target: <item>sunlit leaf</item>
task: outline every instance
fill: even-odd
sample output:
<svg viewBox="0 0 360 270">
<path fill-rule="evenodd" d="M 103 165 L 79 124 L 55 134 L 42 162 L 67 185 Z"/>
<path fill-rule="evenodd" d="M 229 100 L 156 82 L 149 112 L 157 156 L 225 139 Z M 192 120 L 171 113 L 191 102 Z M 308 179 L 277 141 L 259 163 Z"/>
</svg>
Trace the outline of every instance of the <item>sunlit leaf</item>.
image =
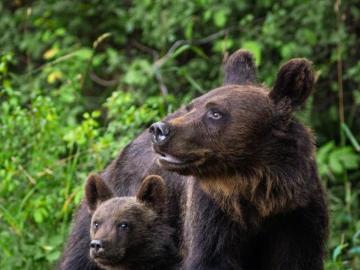
<svg viewBox="0 0 360 270">
<path fill-rule="evenodd" d="M 262 52 L 262 48 L 261 44 L 255 41 L 246 41 L 242 44 L 242 48 L 250 51 L 254 56 L 256 65 L 259 66 L 261 63 Z"/>
<path fill-rule="evenodd" d="M 46 60 L 48 60 L 55 57 L 58 54 L 59 50 L 59 49 L 55 47 L 53 48 L 52 48 L 44 52 L 46 53 L 43 54 L 43 58 Z"/>
</svg>

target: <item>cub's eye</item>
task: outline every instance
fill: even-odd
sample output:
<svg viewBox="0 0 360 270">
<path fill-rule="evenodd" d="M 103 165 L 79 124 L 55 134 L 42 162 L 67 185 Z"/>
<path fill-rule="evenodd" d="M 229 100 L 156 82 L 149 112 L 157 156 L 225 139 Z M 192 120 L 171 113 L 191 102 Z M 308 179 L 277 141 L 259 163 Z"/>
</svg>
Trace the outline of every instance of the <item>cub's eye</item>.
<svg viewBox="0 0 360 270">
<path fill-rule="evenodd" d="M 193 104 L 189 104 L 185 106 L 185 110 L 188 112 L 190 112 L 193 108 Z"/>
<path fill-rule="evenodd" d="M 208 117 L 214 120 L 218 120 L 222 118 L 223 114 L 222 116 L 222 113 L 216 110 L 209 110 L 207 113 Z"/>
<path fill-rule="evenodd" d="M 122 222 L 118 224 L 118 228 L 123 230 L 127 230 L 128 228 L 128 223 L 124 222 Z"/>
<path fill-rule="evenodd" d="M 96 229 L 98 229 L 100 227 L 100 223 L 96 221 L 93 223 L 93 227 Z"/>
</svg>

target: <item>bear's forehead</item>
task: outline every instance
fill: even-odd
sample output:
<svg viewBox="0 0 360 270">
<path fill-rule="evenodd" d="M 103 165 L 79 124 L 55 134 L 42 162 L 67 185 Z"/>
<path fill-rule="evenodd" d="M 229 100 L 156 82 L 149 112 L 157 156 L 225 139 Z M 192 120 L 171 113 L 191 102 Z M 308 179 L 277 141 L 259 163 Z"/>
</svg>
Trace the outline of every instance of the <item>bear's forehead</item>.
<svg viewBox="0 0 360 270">
<path fill-rule="evenodd" d="M 268 96 L 269 92 L 266 88 L 260 86 L 252 85 L 227 85 L 214 89 L 207 93 L 193 100 L 194 105 L 204 105 L 208 103 L 226 103 L 226 105 L 233 103 L 238 104 L 242 102 L 262 102 L 265 104 L 271 102 Z"/>
<path fill-rule="evenodd" d="M 227 86 L 219 87 L 193 100 L 189 105 L 194 108 L 202 110 L 206 110 L 213 106 L 225 109 L 231 112 L 234 111 L 241 111 L 243 110 L 251 112 L 255 112 L 267 115 L 271 115 L 272 108 L 273 104 L 269 97 L 269 93 L 268 89 L 260 86 L 252 85 L 229 85 Z"/>
<path fill-rule="evenodd" d="M 144 213 L 145 206 L 140 203 L 133 197 L 123 197 L 125 198 L 117 197 L 119 198 L 114 198 L 107 201 L 99 205 L 99 206 L 95 212 L 93 218 L 96 219 L 102 218 L 103 219 L 107 218 L 108 219 L 115 219 L 124 218 L 139 217 Z"/>
</svg>

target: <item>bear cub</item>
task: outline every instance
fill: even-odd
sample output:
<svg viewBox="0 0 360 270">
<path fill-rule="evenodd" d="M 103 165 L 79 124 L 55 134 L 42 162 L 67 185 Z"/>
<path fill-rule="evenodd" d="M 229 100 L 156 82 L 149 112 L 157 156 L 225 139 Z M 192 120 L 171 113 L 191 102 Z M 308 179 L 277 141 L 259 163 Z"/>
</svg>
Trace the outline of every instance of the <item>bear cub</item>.
<svg viewBox="0 0 360 270">
<path fill-rule="evenodd" d="M 114 269 L 118 270 L 165 269 L 176 269 L 179 258 L 173 237 L 174 237 L 174 230 L 167 224 L 166 211 L 167 198 L 166 197 L 166 187 L 163 180 L 160 176 L 154 175 L 147 176 L 143 181 L 135 197 L 114 197 L 112 192 L 100 176 L 96 174 L 91 174 L 88 179 L 85 188 L 85 198 L 89 211 L 92 216 L 90 230 L 91 239 L 90 246 L 90 258 L 100 267 L 107 270 Z"/>
</svg>

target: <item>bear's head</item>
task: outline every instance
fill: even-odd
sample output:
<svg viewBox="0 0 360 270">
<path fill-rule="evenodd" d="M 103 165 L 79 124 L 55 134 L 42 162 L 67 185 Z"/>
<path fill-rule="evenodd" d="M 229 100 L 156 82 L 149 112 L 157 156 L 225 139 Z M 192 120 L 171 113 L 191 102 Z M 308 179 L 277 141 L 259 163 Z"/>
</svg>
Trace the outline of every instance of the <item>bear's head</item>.
<svg viewBox="0 0 360 270">
<path fill-rule="evenodd" d="M 168 239 L 161 239 L 164 234 L 158 233 L 159 228 L 166 231 L 166 227 L 161 227 L 164 223 L 163 214 L 166 201 L 166 187 L 163 180 L 160 176 L 152 175 L 145 178 L 136 196 L 134 197 L 114 197 L 111 191 L 99 175 L 91 174 L 88 179 L 85 188 L 85 195 L 86 201 L 89 211 L 92 215 L 90 231 L 91 238 L 90 247 L 90 256 L 97 264 L 106 269 L 119 266 L 135 264 L 155 255 L 161 250 L 163 243 L 156 243 L 160 241 L 168 241 Z"/>
<path fill-rule="evenodd" d="M 253 205 L 264 215 L 284 209 L 304 203 L 307 199 L 306 191 L 310 194 L 311 187 L 304 189 L 300 188 L 304 183 L 303 179 L 310 179 L 309 174 L 313 173 L 314 146 L 312 133 L 292 116 L 295 110 L 303 105 L 312 91 L 315 79 L 311 63 L 305 59 L 293 59 L 284 64 L 279 70 L 273 88 L 269 90 L 255 81 L 255 67 L 250 52 L 240 50 L 230 56 L 225 65 L 225 84 L 201 96 L 167 117 L 163 121 L 155 123 L 149 129 L 153 144 L 153 148 L 158 155 L 158 163 L 165 169 L 185 175 L 195 176 L 205 191 L 211 193 L 226 208 L 232 204 L 232 212 L 242 212 L 237 208 L 238 193 L 242 194 L 241 198 L 251 200 Z"/>
<path fill-rule="evenodd" d="M 225 85 L 215 89 L 195 99 L 189 104 L 180 109 L 160 122 L 154 123 L 149 130 L 152 136 L 153 147 L 158 156 L 158 162 L 163 168 L 183 174 L 204 178 L 228 175 L 251 174 L 252 170 L 272 164 L 277 154 L 281 154 L 281 147 L 287 147 L 284 151 L 293 150 L 292 138 L 288 136 L 291 132 L 292 112 L 303 104 L 310 94 L 314 84 L 314 76 L 310 62 L 305 59 L 295 59 L 291 60 L 281 67 L 274 86 L 271 91 L 255 82 L 255 67 L 250 52 L 240 50 L 230 56 L 225 65 Z M 271 153 L 275 156 L 271 158 Z"/>
</svg>

